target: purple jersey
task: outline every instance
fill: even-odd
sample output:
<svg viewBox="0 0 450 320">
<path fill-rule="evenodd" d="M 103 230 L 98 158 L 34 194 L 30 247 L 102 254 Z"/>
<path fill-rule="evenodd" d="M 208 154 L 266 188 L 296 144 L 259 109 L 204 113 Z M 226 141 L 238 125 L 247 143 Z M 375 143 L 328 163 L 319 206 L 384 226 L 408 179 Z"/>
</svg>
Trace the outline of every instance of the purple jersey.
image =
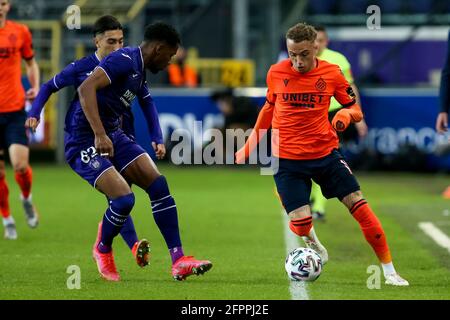
<svg viewBox="0 0 450 320">
<path fill-rule="evenodd" d="M 97 91 L 97 95 L 98 111 L 103 125 L 107 133 L 112 132 L 120 128 L 122 115 L 130 110 L 132 102 L 145 83 L 145 73 L 142 55 L 140 48 L 132 48 L 128 47 L 117 50 L 102 60 L 98 67 L 104 71 L 110 81 L 110 85 Z M 69 111 L 66 116 L 66 125 L 65 130 L 70 133 L 77 132 L 81 134 L 92 134 L 92 130 L 80 104 L 78 98 L 71 106 Z"/>
<path fill-rule="evenodd" d="M 39 119 L 41 111 L 51 95 L 61 89 L 68 86 L 74 86 L 76 90 L 86 78 L 92 73 L 95 68 L 99 65 L 100 61 L 95 53 L 91 55 L 71 63 L 49 81 L 42 86 L 38 95 L 34 101 L 28 116 Z M 146 81 L 138 94 L 139 104 L 147 121 L 150 135 L 153 141 L 157 143 L 163 143 L 163 139 L 158 117 L 157 111 L 150 93 Z M 123 115 L 122 124 L 122 128 L 127 135 L 131 136 L 135 135 L 133 114 L 130 108 Z M 74 110 L 75 106 L 78 101 L 78 96 L 75 96 L 70 106 L 69 110 Z M 68 118 L 66 116 L 66 127 Z"/>
</svg>

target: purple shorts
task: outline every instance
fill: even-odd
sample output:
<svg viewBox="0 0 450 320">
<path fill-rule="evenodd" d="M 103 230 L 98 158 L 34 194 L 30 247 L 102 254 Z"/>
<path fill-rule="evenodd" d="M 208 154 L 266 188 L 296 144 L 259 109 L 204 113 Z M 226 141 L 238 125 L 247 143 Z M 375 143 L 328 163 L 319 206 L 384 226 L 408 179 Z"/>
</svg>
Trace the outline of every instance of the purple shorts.
<svg viewBox="0 0 450 320">
<path fill-rule="evenodd" d="M 144 149 L 129 137 L 120 129 L 108 134 L 113 144 L 114 150 L 114 158 L 103 157 L 98 154 L 94 146 L 94 136 L 90 134 L 77 134 L 65 133 L 65 153 L 66 161 L 76 173 L 95 187 L 98 179 L 103 173 L 113 167 L 121 174 L 135 159 L 147 153 Z"/>
</svg>

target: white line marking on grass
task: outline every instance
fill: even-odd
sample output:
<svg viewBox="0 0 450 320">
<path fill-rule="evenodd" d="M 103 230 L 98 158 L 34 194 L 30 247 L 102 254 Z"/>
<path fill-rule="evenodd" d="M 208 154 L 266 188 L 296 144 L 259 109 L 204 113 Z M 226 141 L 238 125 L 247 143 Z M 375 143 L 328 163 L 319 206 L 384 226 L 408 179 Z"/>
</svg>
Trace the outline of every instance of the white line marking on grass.
<svg viewBox="0 0 450 320">
<path fill-rule="evenodd" d="M 450 238 L 432 223 L 430 222 L 422 222 L 418 224 L 418 225 L 420 229 L 431 238 L 440 246 L 446 249 L 450 252 Z"/>
<path fill-rule="evenodd" d="M 286 211 L 282 210 L 284 230 L 285 241 L 286 247 L 286 252 L 287 254 L 294 249 L 300 247 L 299 242 L 299 238 L 290 230 L 289 225 L 289 220 Z M 306 283 L 303 281 L 290 281 L 290 291 L 292 300 L 310 300 L 306 289 Z"/>
</svg>

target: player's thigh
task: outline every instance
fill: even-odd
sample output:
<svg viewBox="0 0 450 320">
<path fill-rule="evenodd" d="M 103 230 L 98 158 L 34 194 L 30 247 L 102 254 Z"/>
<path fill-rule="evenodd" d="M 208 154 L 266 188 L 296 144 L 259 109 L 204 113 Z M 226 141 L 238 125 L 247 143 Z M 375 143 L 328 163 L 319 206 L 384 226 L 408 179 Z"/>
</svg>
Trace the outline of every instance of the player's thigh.
<svg viewBox="0 0 450 320">
<path fill-rule="evenodd" d="M 341 201 L 348 195 L 360 190 L 359 183 L 342 155 L 335 149 L 330 156 L 323 160 L 324 162 L 319 174 L 314 177 L 314 181 L 320 185 L 323 195 L 328 199 L 333 198 L 337 198 Z"/>
<path fill-rule="evenodd" d="M 9 156 L 14 170 L 17 171 L 23 171 L 28 167 L 29 163 L 29 149 L 27 145 L 19 144 L 14 143 L 10 145 L 8 150 L 9 152 Z"/>
<path fill-rule="evenodd" d="M 113 135 L 113 139 L 115 155 L 112 161 L 116 169 L 130 182 L 137 185 L 142 188 L 146 189 L 160 174 L 146 151 L 132 139 L 126 135 L 120 130 Z"/>
<path fill-rule="evenodd" d="M 309 206 L 309 201 L 311 190 L 311 179 L 304 175 L 298 171 L 298 162 L 289 160 L 280 159 L 279 170 L 274 176 L 275 181 L 280 199 L 287 213 L 289 213 L 305 206 Z"/>
<path fill-rule="evenodd" d="M 72 170 L 85 180 L 92 186 L 106 195 L 110 199 L 112 199 L 131 193 L 131 189 L 123 177 L 118 172 L 110 160 L 97 154 L 94 147 L 92 146 L 93 142 L 89 140 L 70 147 L 74 150 L 72 157 L 66 159 Z"/>
<path fill-rule="evenodd" d="M 109 168 L 111 169 L 105 171 L 101 176 L 99 176 L 95 184 L 95 186 L 98 190 L 106 195 L 108 199 L 114 199 L 131 193 L 131 188 L 119 172 L 113 167 Z"/>
<path fill-rule="evenodd" d="M 15 171 L 22 171 L 26 169 L 29 163 L 29 159 L 28 138 L 26 134 L 26 130 L 24 125 L 26 118 L 26 112 L 23 110 L 15 112 L 9 113 L 6 115 L 7 119 L 4 130 L 4 143 L 8 149 L 11 163 Z"/>
<path fill-rule="evenodd" d="M 157 168 L 153 161 L 147 153 L 146 153 L 136 159 L 125 168 L 122 173 L 126 180 L 144 189 L 145 190 L 152 184 L 154 180 L 160 176 L 160 173 Z"/>
</svg>

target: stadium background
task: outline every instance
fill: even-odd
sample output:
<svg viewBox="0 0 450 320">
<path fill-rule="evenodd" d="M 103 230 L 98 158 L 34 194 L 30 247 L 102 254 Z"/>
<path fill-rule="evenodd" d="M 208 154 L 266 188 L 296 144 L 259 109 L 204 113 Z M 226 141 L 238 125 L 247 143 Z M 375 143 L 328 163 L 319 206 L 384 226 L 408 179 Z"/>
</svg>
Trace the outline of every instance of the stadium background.
<svg viewBox="0 0 450 320">
<path fill-rule="evenodd" d="M 450 156 L 443 151 L 449 137 L 436 134 L 434 126 L 438 110 L 438 88 L 441 69 L 444 63 L 450 19 L 450 1 L 426 0 L 340 1 L 272 0 L 80 0 L 76 2 L 61 0 L 14 0 L 9 19 L 22 21 L 32 29 L 37 60 L 42 72 L 42 81 L 47 81 L 68 63 L 94 51 L 90 26 L 98 16 L 109 13 L 118 17 L 125 26 L 125 45 L 138 45 L 142 39 L 144 25 L 159 20 L 170 22 L 180 31 L 184 47 L 188 49 L 188 60 L 197 70 L 203 80 L 198 88 L 172 88 L 164 83 L 161 76 L 147 75 L 158 110 L 165 139 L 176 126 L 192 130 L 194 120 L 203 121 L 204 130 L 224 120 L 210 96 L 217 88 L 234 87 L 238 95 L 249 96 L 261 105 L 265 94 L 265 74 L 283 49 L 283 35 L 289 27 L 300 21 L 326 25 L 330 38 L 330 48 L 342 52 L 349 60 L 360 92 L 369 132 L 366 139 L 347 146 L 344 151 L 360 176 L 380 214 L 387 222 L 387 232 L 396 232 L 400 239 L 392 245 L 397 246 L 404 267 L 417 257 L 422 261 L 417 270 L 432 269 L 437 264 L 436 277 L 429 285 L 436 287 L 404 295 L 393 291 L 379 295 L 371 291 L 347 293 L 343 279 L 337 280 L 342 289 L 336 289 L 330 278 L 323 277 L 324 289 L 311 288 L 312 296 L 319 298 L 448 298 L 450 260 L 447 251 L 438 246 L 417 228 L 417 222 L 425 215 L 449 234 L 448 201 L 439 196 L 449 182 Z M 54 96 L 46 107 L 43 131 L 33 138 L 31 163 L 45 162 L 36 168 L 35 197 L 41 211 L 49 211 L 47 221 L 53 216 L 62 225 L 63 218 L 58 215 L 78 205 L 69 197 L 59 193 L 55 202 L 54 192 L 61 192 L 57 186 L 68 178 L 95 208 L 101 209 L 103 200 L 88 189 L 63 163 L 62 127 L 66 108 L 74 93 L 72 89 L 66 89 Z M 257 202 L 260 197 L 271 197 L 271 179 L 259 177 L 257 171 L 218 167 L 175 168 L 168 159 L 160 164 L 169 177 L 181 204 L 193 211 L 212 211 L 222 203 L 221 197 L 240 202 Z M 67 298 L 67 294 L 52 291 L 36 277 L 37 285 L 29 287 L 11 283 L 5 284 L 5 292 L 16 298 L 51 297 Z M 222 293 L 203 291 L 199 298 L 232 299 L 289 298 L 287 291 L 282 293 L 263 286 L 250 293 L 238 294 L 233 290 Z M 234 229 L 234 221 L 251 223 L 257 212 L 268 210 L 262 203 L 257 206 L 250 203 L 236 208 L 223 207 L 233 213 L 223 225 L 224 230 Z M 326 241 L 334 241 L 331 251 L 344 247 L 355 256 L 342 240 L 336 239 L 332 224 L 345 233 L 350 222 L 331 217 L 329 223 L 318 227 Z M 69 30 L 66 25 L 66 8 L 73 4 L 81 7 L 81 29 Z M 369 30 L 366 23 L 369 16 L 366 12 L 368 5 L 378 5 L 381 10 L 381 30 Z M 151 152 L 146 126 L 135 104 L 137 138 Z M 266 188 L 240 184 L 236 191 L 229 188 L 234 183 L 228 175 L 245 178 L 250 183 L 262 183 Z M 353 225 L 354 238 L 364 249 L 364 263 L 373 262 L 358 230 Z M 259 239 L 266 227 L 257 228 L 247 234 L 266 242 L 282 231 L 280 218 L 279 231 L 270 229 L 274 234 L 267 239 Z M 182 226 L 189 219 L 199 225 L 215 216 L 199 214 L 181 220 Z M 182 290 L 180 294 L 156 294 L 150 298 L 197 298 Z M 272 261 L 267 265 L 279 269 L 285 253 L 276 251 L 272 245 L 269 249 L 279 261 Z M 350 276 L 348 262 L 337 256 L 340 265 L 330 269 Z M 242 251 L 263 248 L 252 240 L 242 237 Z M 190 236 L 187 241 L 193 247 L 200 248 L 207 253 L 213 252 Z M 343 216 L 345 210 L 332 201 L 329 211 Z M 9 248 L 2 243 L 4 269 L 10 269 L 6 262 Z M 39 242 L 39 235 L 26 236 L 25 225 L 18 235 Z M 274 197 L 268 211 L 279 212 L 279 206 Z M 212 192 L 197 180 L 214 181 Z M 205 206 L 199 195 L 203 191 L 211 206 Z M 200 230 L 217 228 L 218 224 L 207 224 Z M 90 229 L 94 230 L 96 217 L 92 217 Z M 273 212 L 263 215 L 268 223 Z M 143 203 L 137 210 L 148 211 Z M 73 298 L 88 297 L 80 294 L 69 296 Z M 167 290 L 175 290 L 176 284 L 171 284 Z M 44 245 L 35 244 L 42 250 L 48 250 Z M 278 269 L 275 279 L 283 278 Z M 19 250 L 28 244 L 17 244 Z M 232 255 L 232 249 L 221 249 Z M 321 292 L 335 291 L 330 296 Z M 47 244 L 50 252 L 55 244 Z M 249 272 L 256 273 L 254 265 Z M 120 297 L 107 294 L 111 299 Z M 92 280 L 96 271 L 92 268 Z M 364 270 L 359 274 L 364 278 Z"/>
</svg>

